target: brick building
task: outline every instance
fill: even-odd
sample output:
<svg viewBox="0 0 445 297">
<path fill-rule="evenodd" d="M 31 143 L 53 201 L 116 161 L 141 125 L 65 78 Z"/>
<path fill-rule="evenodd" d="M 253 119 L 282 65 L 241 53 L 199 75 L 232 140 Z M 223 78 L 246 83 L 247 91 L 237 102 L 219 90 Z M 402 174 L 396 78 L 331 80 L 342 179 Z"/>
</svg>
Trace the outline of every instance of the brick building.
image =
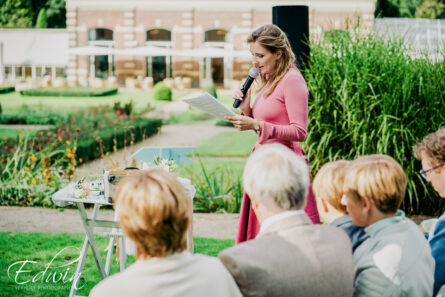
<svg viewBox="0 0 445 297">
<path fill-rule="evenodd" d="M 247 50 L 246 37 L 255 27 L 272 22 L 272 7 L 278 5 L 308 5 L 310 13 L 310 35 L 319 34 L 324 30 L 345 28 L 346 24 L 360 17 L 360 24 L 372 27 L 374 16 L 375 0 L 343 0 L 339 1 L 327 0 L 296 1 L 248 0 L 161 0 L 67 0 L 67 27 L 70 48 L 91 45 L 110 47 L 118 49 L 125 49 L 151 45 L 180 50 L 190 50 L 204 47 L 221 48 L 228 50 Z M 231 80 L 244 78 L 251 65 L 249 57 L 203 57 L 171 56 L 148 57 L 117 55 L 108 56 L 70 56 L 67 70 L 68 80 L 72 82 L 84 80 L 94 71 L 94 76 L 104 78 L 115 75 L 120 83 L 129 77 L 152 77 L 156 81 L 166 77 L 190 77 L 195 86 L 213 80 L 216 84 L 228 86 Z"/>
</svg>

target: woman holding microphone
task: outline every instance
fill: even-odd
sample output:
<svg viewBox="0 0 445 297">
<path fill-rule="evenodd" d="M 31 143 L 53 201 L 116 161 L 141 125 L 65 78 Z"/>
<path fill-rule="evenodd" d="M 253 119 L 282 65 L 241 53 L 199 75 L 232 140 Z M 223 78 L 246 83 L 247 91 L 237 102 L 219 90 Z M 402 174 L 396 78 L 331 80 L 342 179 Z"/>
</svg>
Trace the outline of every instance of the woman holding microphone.
<svg viewBox="0 0 445 297">
<path fill-rule="evenodd" d="M 305 155 L 299 144 L 305 139 L 307 128 L 308 106 L 308 91 L 306 83 L 302 75 L 294 65 L 295 58 L 285 33 L 275 25 L 269 24 L 261 27 L 252 32 L 247 40 L 253 57 L 253 64 L 260 72 L 255 82 L 258 86 L 256 100 L 251 107 L 251 91 L 249 90 L 239 106 L 243 115 L 229 116 L 225 117 L 240 131 L 253 130 L 257 133 L 258 139 L 252 151 L 267 143 L 279 143 L 285 145 L 299 155 Z M 244 192 L 237 238 L 236 243 L 254 239 L 259 231 L 260 225 L 251 207 L 249 198 Z M 305 211 L 313 223 L 320 223 L 314 197 L 310 185 Z M 234 99 L 243 99 L 243 94 L 240 88 L 234 95 Z"/>
</svg>

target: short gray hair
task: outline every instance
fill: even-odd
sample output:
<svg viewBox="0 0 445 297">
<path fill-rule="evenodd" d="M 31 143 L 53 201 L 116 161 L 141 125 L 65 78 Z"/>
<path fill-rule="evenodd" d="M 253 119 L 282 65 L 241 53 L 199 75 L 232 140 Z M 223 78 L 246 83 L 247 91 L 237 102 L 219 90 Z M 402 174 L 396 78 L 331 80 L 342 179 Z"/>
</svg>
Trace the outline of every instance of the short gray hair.
<svg viewBox="0 0 445 297">
<path fill-rule="evenodd" d="M 262 146 L 258 149 L 249 157 L 245 166 L 243 177 L 244 188 L 247 193 L 253 196 L 258 203 L 263 205 L 272 210 L 288 210 L 303 209 L 305 206 L 309 183 L 309 171 L 308 166 L 304 158 L 298 155 L 283 145 L 279 144 L 267 144 Z"/>
</svg>

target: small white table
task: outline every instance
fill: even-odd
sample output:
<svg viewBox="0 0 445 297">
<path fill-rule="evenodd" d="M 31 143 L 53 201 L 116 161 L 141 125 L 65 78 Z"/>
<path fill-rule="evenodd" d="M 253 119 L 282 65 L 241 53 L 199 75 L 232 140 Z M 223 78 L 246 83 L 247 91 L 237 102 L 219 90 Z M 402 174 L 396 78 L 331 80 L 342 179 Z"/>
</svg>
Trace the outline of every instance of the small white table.
<svg viewBox="0 0 445 297">
<path fill-rule="evenodd" d="M 125 239 L 122 232 L 118 232 L 119 226 L 119 219 L 116 211 L 113 220 L 100 220 L 96 218 L 101 206 L 112 205 L 102 196 L 98 199 L 80 199 L 74 197 L 74 183 L 72 183 L 55 193 L 52 197 L 53 202 L 60 207 L 64 207 L 68 205 L 75 205 L 79 212 L 86 235 L 80 255 L 69 296 L 72 297 L 77 296 L 76 293 L 88 250 L 89 245 L 91 247 L 94 258 L 102 280 L 108 276 L 115 242 L 117 237 L 119 238 L 120 254 L 119 252 L 120 264 L 120 271 L 124 271 L 126 260 Z M 97 247 L 93 231 L 95 227 L 113 228 L 113 232 L 109 233 L 110 238 L 105 265 L 104 265 Z M 89 218 L 85 209 L 85 204 L 93 204 L 94 206 L 91 217 Z"/>
</svg>

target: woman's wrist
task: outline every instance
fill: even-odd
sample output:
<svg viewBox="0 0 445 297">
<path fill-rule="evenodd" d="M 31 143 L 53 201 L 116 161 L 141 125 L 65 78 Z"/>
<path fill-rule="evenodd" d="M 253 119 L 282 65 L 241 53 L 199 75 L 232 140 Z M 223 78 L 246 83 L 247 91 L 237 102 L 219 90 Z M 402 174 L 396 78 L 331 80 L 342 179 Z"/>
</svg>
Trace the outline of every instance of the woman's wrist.
<svg viewBox="0 0 445 297">
<path fill-rule="evenodd" d="M 251 108 L 243 108 L 245 109 L 241 109 L 241 110 L 243 114 L 244 115 L 250 117 L 251 115 Z"/>
<path fill-rule="evenodd" d="M 252 129 L 257 132 L 261 132 L 263 128 L 263 122 L 258 120 L 254 120 L 253 126 Z"/>
</svg>

